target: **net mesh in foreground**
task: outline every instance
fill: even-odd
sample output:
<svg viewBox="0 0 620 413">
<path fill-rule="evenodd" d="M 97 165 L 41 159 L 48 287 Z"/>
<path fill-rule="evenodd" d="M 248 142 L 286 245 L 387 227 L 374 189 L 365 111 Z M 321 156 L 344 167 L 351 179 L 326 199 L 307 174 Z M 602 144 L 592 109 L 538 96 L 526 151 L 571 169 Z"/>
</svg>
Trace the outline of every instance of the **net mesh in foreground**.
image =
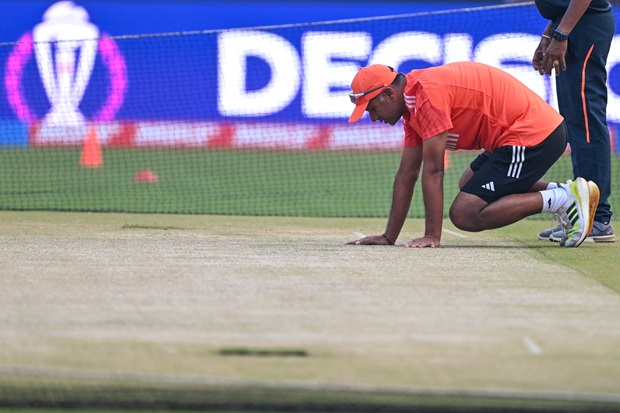
<svg viewBox="0 0 620 413">
<path fill-rule="evenodd" d="M 357 68 L 370 62 L 390 64 L 402 72 L 452 61 L 477 60 L 504 68 L 553 103 L 553 84 L 533 71 L 529 63 L 544 23 L 532 4 L 422 14 L 234 30 L 113 37 L 103 33 L 95 40 L 44 42 L 37 30 L 23 35 L 19 42 L 0 45 L 0 61 L 6 61 L 5 80 L 7 109 L 0 122 L 0 208 L 7 210 L 43 210 L 306 216 L 381 217 L 388 214 L 393 178 L 398 165 L 403 135 L 402 126 L 374 125 L 366 118 L 355 124 L 346 123 L 352 107 L 347 97 L 348 85 Z M 459 176 L 475 156 L 475 152 L 446 153 L 446 209 L 456 194 Z M 549 179 L 563 181 L 573 177 L 569 156 L 564 156 L 548 174 Z M 410 216 L 422 216 L 421 191 L 418 186 Z M 618 155 L 613 155 L 614 182 L 618 182 Z"/>
</svg>

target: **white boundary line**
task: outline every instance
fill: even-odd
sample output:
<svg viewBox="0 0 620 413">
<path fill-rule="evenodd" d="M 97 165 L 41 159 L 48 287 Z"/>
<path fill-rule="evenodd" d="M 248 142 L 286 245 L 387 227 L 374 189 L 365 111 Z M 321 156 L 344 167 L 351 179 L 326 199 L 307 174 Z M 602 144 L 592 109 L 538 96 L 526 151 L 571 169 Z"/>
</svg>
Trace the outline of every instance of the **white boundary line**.
<svg viewBox="0 0 620 413">
<path fill-rule="evenodd" d="M 442 232 L 459 237 L 463 238 L 467 238 L 467 236 L 457 232 L 449 230 L 450 229 L 442 229 Z"/>
<path fill-rule="evenodd" d="M 529 337 L 525 336 L 526 337 L 522 337 L 522 341 L 526 348 L 534 355 L 539 355 L 543 353 L 542 349 L 534 340 Z"/>
</svg>

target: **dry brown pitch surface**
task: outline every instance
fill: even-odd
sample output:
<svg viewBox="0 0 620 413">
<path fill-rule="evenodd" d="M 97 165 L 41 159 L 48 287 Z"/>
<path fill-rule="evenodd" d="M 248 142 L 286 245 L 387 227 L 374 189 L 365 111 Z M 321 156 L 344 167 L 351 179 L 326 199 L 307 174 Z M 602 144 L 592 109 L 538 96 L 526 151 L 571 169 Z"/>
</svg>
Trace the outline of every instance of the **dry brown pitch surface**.
<svg viewBox="0 0 620 413">
<path fill-rule="evenodd" d="M 430 394 L 482 394 L 620 402 L 620 294 L 575 270 L 541 258 L 541 254 L 501 233 L 445 234 L 441 249 L 409 250 L 397 247 L 359 247 L 342 245 L 357 236 L 352 232 L 373 233 L 382 230 L 385 220 L 3 212 L 0 216 L 1 277 L 0 282 L 0 383 L 9 386 L 81 382 L 144 383 L 169 383 L 192 386 L 260 386 L 294 389 L 329 389 Z M 400 243 L 422 226 L 419 220 L 409 223 Z M 558 248 L 548 243 L 539 248 Z"/>
</svg>

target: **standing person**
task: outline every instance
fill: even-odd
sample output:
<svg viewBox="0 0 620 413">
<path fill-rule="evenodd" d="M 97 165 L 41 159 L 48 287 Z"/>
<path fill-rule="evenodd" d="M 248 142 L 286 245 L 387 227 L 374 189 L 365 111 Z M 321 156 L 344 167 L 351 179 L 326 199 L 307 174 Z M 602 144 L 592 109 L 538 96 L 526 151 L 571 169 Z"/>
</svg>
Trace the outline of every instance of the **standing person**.
<svg viewBox="0 0 620 413">
<path fill-rule="evenodd" d="M 405 76 L 384 65 L 373 65 L 360 69 L 352 81 L 350 99 L 356 106 L 348 122 L 357 122 L 367 110 L 371 119 L 393 125 L 403 118 L 405 140 L 400 165 L 394 181 L 391 210 L 385 232 L 347 243 L 357 245 L 394 245 L 407 217 L 417 179 L 421 173 L 426 225 L 424 236 L 407 242 L 406 247 L 439 247 L 442 234 L 444 157 L 445 150 L 482 149 L 486 150 L 472 162 L 459 181 L 460 191 L 450 208 L 450 218 L 458 229 L 474 232 L 506 226 L 531 215 L 546 212 L 558 214 L 564 224 L 567 247 L 579 247 L 590 230 L 594 211 L 589 205 L 598 201 L 597 185 L 579 178 L 569 185 L 546 189 L 548 183 L 538 181 L 563 153 L 566 146 L 566 128 L 562 117 L 541 98 L 511 75 L 496 68 L 475 62 L 460 62 L 412 71 Z"/>
<path fill-rule="evenodd" d="M 592 230 L 587 240 L 597 242 L 615 242 L 615 236 L 611 221 L 612 213 L 609 198 L 611 191 L 611 156 L 610 135 L 607 127 L 606 110 L 607 105 L 606 66 L 607 58 L 615 31 L 615 21 L 610 2 L 606 0 L 536 0 L 536 5 L 541 15 L 549 20 L 533 58 L 533 68 L 550 76 L 555 68 L 558 103 L 560 113 L 566 120 L 574 175 L 596 182 L 600 189 L 600 200 L 597 207 Z M 540 233 L 538 238 L 543 240 L 561 241 L 562 230 L 557 227 Z"/>
</svg>

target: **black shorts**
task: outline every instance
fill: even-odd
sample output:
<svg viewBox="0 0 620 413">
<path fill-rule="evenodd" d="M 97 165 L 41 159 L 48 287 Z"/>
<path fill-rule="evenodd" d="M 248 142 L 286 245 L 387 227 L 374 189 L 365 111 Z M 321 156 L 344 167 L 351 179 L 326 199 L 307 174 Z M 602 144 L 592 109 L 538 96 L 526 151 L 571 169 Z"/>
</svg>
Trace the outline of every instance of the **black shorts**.
<svg viewBox="0 0 620 413">
<path fill-rule="evenodd" d="M 541 143 L 534 147 L 508 146 L 501 147 L 492 152 L 485 151 L 481 154 L 471 163 L 470 167 L 474 173 L 471 179 L 462 187 L 460 191 L 476 195 L 489 204 L 507 195 L 529 192 L 535 183 L 540 180 L 565 151 L 567 143 L 567 130 L 564 121 Z"/>
</svg>

